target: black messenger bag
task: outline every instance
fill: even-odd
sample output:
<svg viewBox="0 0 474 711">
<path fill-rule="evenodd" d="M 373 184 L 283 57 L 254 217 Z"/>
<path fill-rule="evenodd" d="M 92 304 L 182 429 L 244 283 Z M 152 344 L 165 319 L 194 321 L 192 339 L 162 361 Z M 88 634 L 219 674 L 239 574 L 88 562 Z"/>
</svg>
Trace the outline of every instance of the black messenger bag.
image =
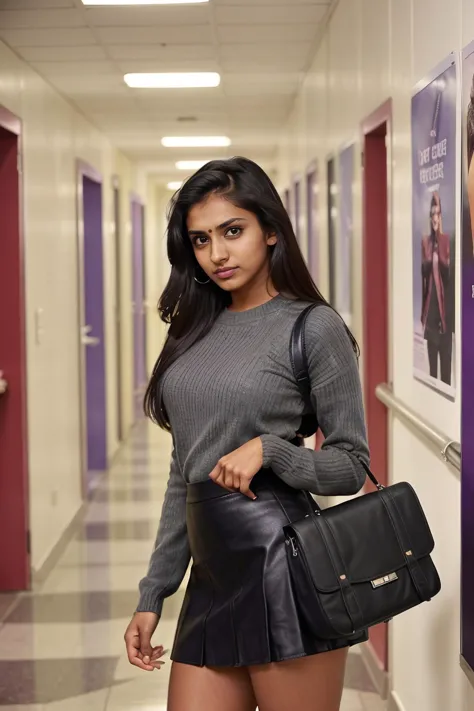
<svg viewBox="0 0 474 711">
<path fill-rule="evenodd" d="M 322 510 L 308 493 L 311 512 L 303 519 L 284 527 L 288 561 L 297 601 L 301 613 L 311 632 L 319 638 L 330 639 L 349 637 L 369 627 L 388 620 L 422 602 L 428 601 L 440 591 L 441 586 L 439 577 L 430 555 L 434 547 L 433 537 L 419 500 L 410 484 L 404 482 L 385 487 L 378 482 L 363 461 L 360 461 L 377 490 L 332 507 Z M 302 311 L 295 324 L 290 344 L 292 365 L 299 386 L 306 403 L 310 405 L 310 386 L 304 339 L 304 329 L 307 316 L 314 305 Z M 317 429 L 316 419 L 313 415 L 313 433 Z M 310 431 L 301 431 L 307 437 Z"/>
</svg>

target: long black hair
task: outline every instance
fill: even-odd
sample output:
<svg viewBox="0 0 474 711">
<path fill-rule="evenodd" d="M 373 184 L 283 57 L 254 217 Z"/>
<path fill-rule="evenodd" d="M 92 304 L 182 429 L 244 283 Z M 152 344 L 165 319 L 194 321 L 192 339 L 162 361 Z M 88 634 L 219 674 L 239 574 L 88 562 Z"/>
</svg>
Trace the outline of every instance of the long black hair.
<svg viewBox="0 0 474 711">
<path fill-rule="evenodd" d="M 327 303 L 312 279 L 298 245 L 289 216 L 270 178 L 257 164 L 246 158 L 236 157 L 231 159 L 211 161 L 190 177 L 172 199 L 168 217 L 167 243 L 171 274 L 158 306 L 161 319 L 170 326 L 164 347 L 156 363 L 146 392 L 144 404 L 145 414 L 164 429 L 170 430 L 170 424 L 162 399 L 162 381 L 165 371 L 194 344 L 209 332 L 220 313 L 231 304 L 231 295 L 211 281 L 205 284 L 197 284 L 195 277 L 203 283 L 207 277 L 198 265 L 187 229 L 187 219 L 190 209 L 211 194 L 224 196 L 235 206 L 255 214 L 263 231 L 277 235 L 277 243 L 270 248 L 270 279 L 277 292 L 301 301 Z M 358 344 L 349 332 L 354 350 L 358 355 Z"/>
</svg>

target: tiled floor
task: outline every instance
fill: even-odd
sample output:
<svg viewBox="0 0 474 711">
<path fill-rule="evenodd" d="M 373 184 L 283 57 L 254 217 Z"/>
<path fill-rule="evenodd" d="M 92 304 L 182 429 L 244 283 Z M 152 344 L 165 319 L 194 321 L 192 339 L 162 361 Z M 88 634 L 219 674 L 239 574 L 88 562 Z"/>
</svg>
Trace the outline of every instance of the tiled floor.
<svg viewBox="0 0 474 711">
<path fill-rule="evenodd" d="M 137 583 L 145 572 L 156 530 L 165 489 L 170 452 L 168 437 L 150 425 L 144 424 L 139 428 L 117 458 L 107 478 L 101 481 L 88 508 L 81 527 L 52 572 L 39 589 L 30 594 L 0 596 L 0 649 L 0 711 L 165 711 L 169 662 L 160 673 L 146 674 L 128 664 L 124 649 L 123 634 L 137 601 Z M 342 711 L 383 711 L 384 707 L 375 692 L 356 649 L 349 656 Z M 167 601 L 157 635 L 158 641 L 170 649 L 183 593 L 183 588 L 173 598 Z"/>
</svg>

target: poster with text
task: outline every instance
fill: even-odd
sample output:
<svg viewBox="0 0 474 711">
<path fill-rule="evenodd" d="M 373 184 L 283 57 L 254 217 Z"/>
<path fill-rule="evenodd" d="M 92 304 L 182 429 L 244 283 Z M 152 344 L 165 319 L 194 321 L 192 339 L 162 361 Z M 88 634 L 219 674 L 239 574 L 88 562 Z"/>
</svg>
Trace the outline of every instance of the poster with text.
<svg viewBox="0 0 474 711">
<path fill-rule="evenodd" d="M 447 68 L 423 86 L 412 98 L 412 204 L 414 377 L 453 400 L 456 391 L 454 346 L 455 308 L 456 144 L 456 67 L 454 61 L 446 63 Z"/>
<path fill-rule="evenodd" d="M 354 166 L 354 146 L 350 145 L 341 152 L 339 156 L 339 229 L 337 268 L 337 284 L 336 307 L 348 326 L 351 326 L 352 314 L 352 260 L 353 214 L 353 188 Z"/>
<path fill-rule="evenodd" d="M 466 663 L 474 670 L 474 157 L 474 44 L 464 51 L 462 78 L 462 264 L 461 300 L 462 320 L 462 432 L 461 436 L 462 460 L 462 619 L 461 652 Z"/>
</svg>

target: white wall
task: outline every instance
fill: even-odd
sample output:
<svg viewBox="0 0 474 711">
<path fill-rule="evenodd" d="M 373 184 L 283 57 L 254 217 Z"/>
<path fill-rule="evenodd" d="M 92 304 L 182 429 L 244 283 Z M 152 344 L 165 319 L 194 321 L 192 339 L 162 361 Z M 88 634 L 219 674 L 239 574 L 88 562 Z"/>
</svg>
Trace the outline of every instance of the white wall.
<svg viewBox="0 0 474 711">
<path fill-rule="evenodd" d="M 24 158 L 24 205 L 26 280 L 30 516 L 33 569 L 40 566 L 81 505 L 78 323 L 75 162 L 77 157 L 91 164 L 103 176 L 104 214 L 104 257 L 107 377 L 108 452 L 111 458 L 117 447 L 115 428 L 116 396 L 115 344 L 114 325 L 115 252 L 113 234 L 112 175 L 118 174 L 122 193 L 121 230 L 123 238 L 123 337 L 121 346 L 124 356 L 124 427 L 130 427 L 132 415 L 132 358 L 130 294 L 131 255 L 128 195 L 133 188 L 133 168 L 129 161 L 118 153 L 106 138 L 79 114 L 46 83 L 0 42 L 0 103 L 23 120 Z M 44 331 L 38 344 L 35 338 L 35 310 L 43 308 L 42 325 Z"/>
<path fill-rule="evenodd" d="M 393 385 L 396 395 L 453 439 L 460 439 L 460 396 L 452 404 L 412 378 L 412 351 L 410 102 L 413 85 L 451 52 L 457 50 L 474 38 L 474 4 L 470 0 L 339 0 L 310 71 L 304 81 L 280 145 L 278 160 L 278 190 L 286 189 L 295 174 L 304 172 L 311 161 L 318 157 L 320 164 L 321 288 L 328 294 L 326 205 L 325 159 L 348 141 L 356 139 L 356 156 L 361 152 L 359 129 L 361 121 L 389 97 L 393 97 L 393 148 L 391 292 L 391 342 Z M 415 486 L 427 513 L 437 543 L 434 556 L 443 581 L 443 591 L 436 599 L 396 619 L 391 625 L 390 664 L 394 697 L 404 711 L 460 711 L 474 708 L 474 693 L 459 667 L 460 581 L 460 485 L 453 473 L 430 448 L 398 420 L 391 423 L 391 480 L 408 479 Z M 354 192 L 354 332 L 362 342 L 362 256 L 361 167 L 357 159 Z M 457 343 L 458 372 L 461 349 Z M 456 329 L 460 333 L 458 312 Z"/>
</svg>

